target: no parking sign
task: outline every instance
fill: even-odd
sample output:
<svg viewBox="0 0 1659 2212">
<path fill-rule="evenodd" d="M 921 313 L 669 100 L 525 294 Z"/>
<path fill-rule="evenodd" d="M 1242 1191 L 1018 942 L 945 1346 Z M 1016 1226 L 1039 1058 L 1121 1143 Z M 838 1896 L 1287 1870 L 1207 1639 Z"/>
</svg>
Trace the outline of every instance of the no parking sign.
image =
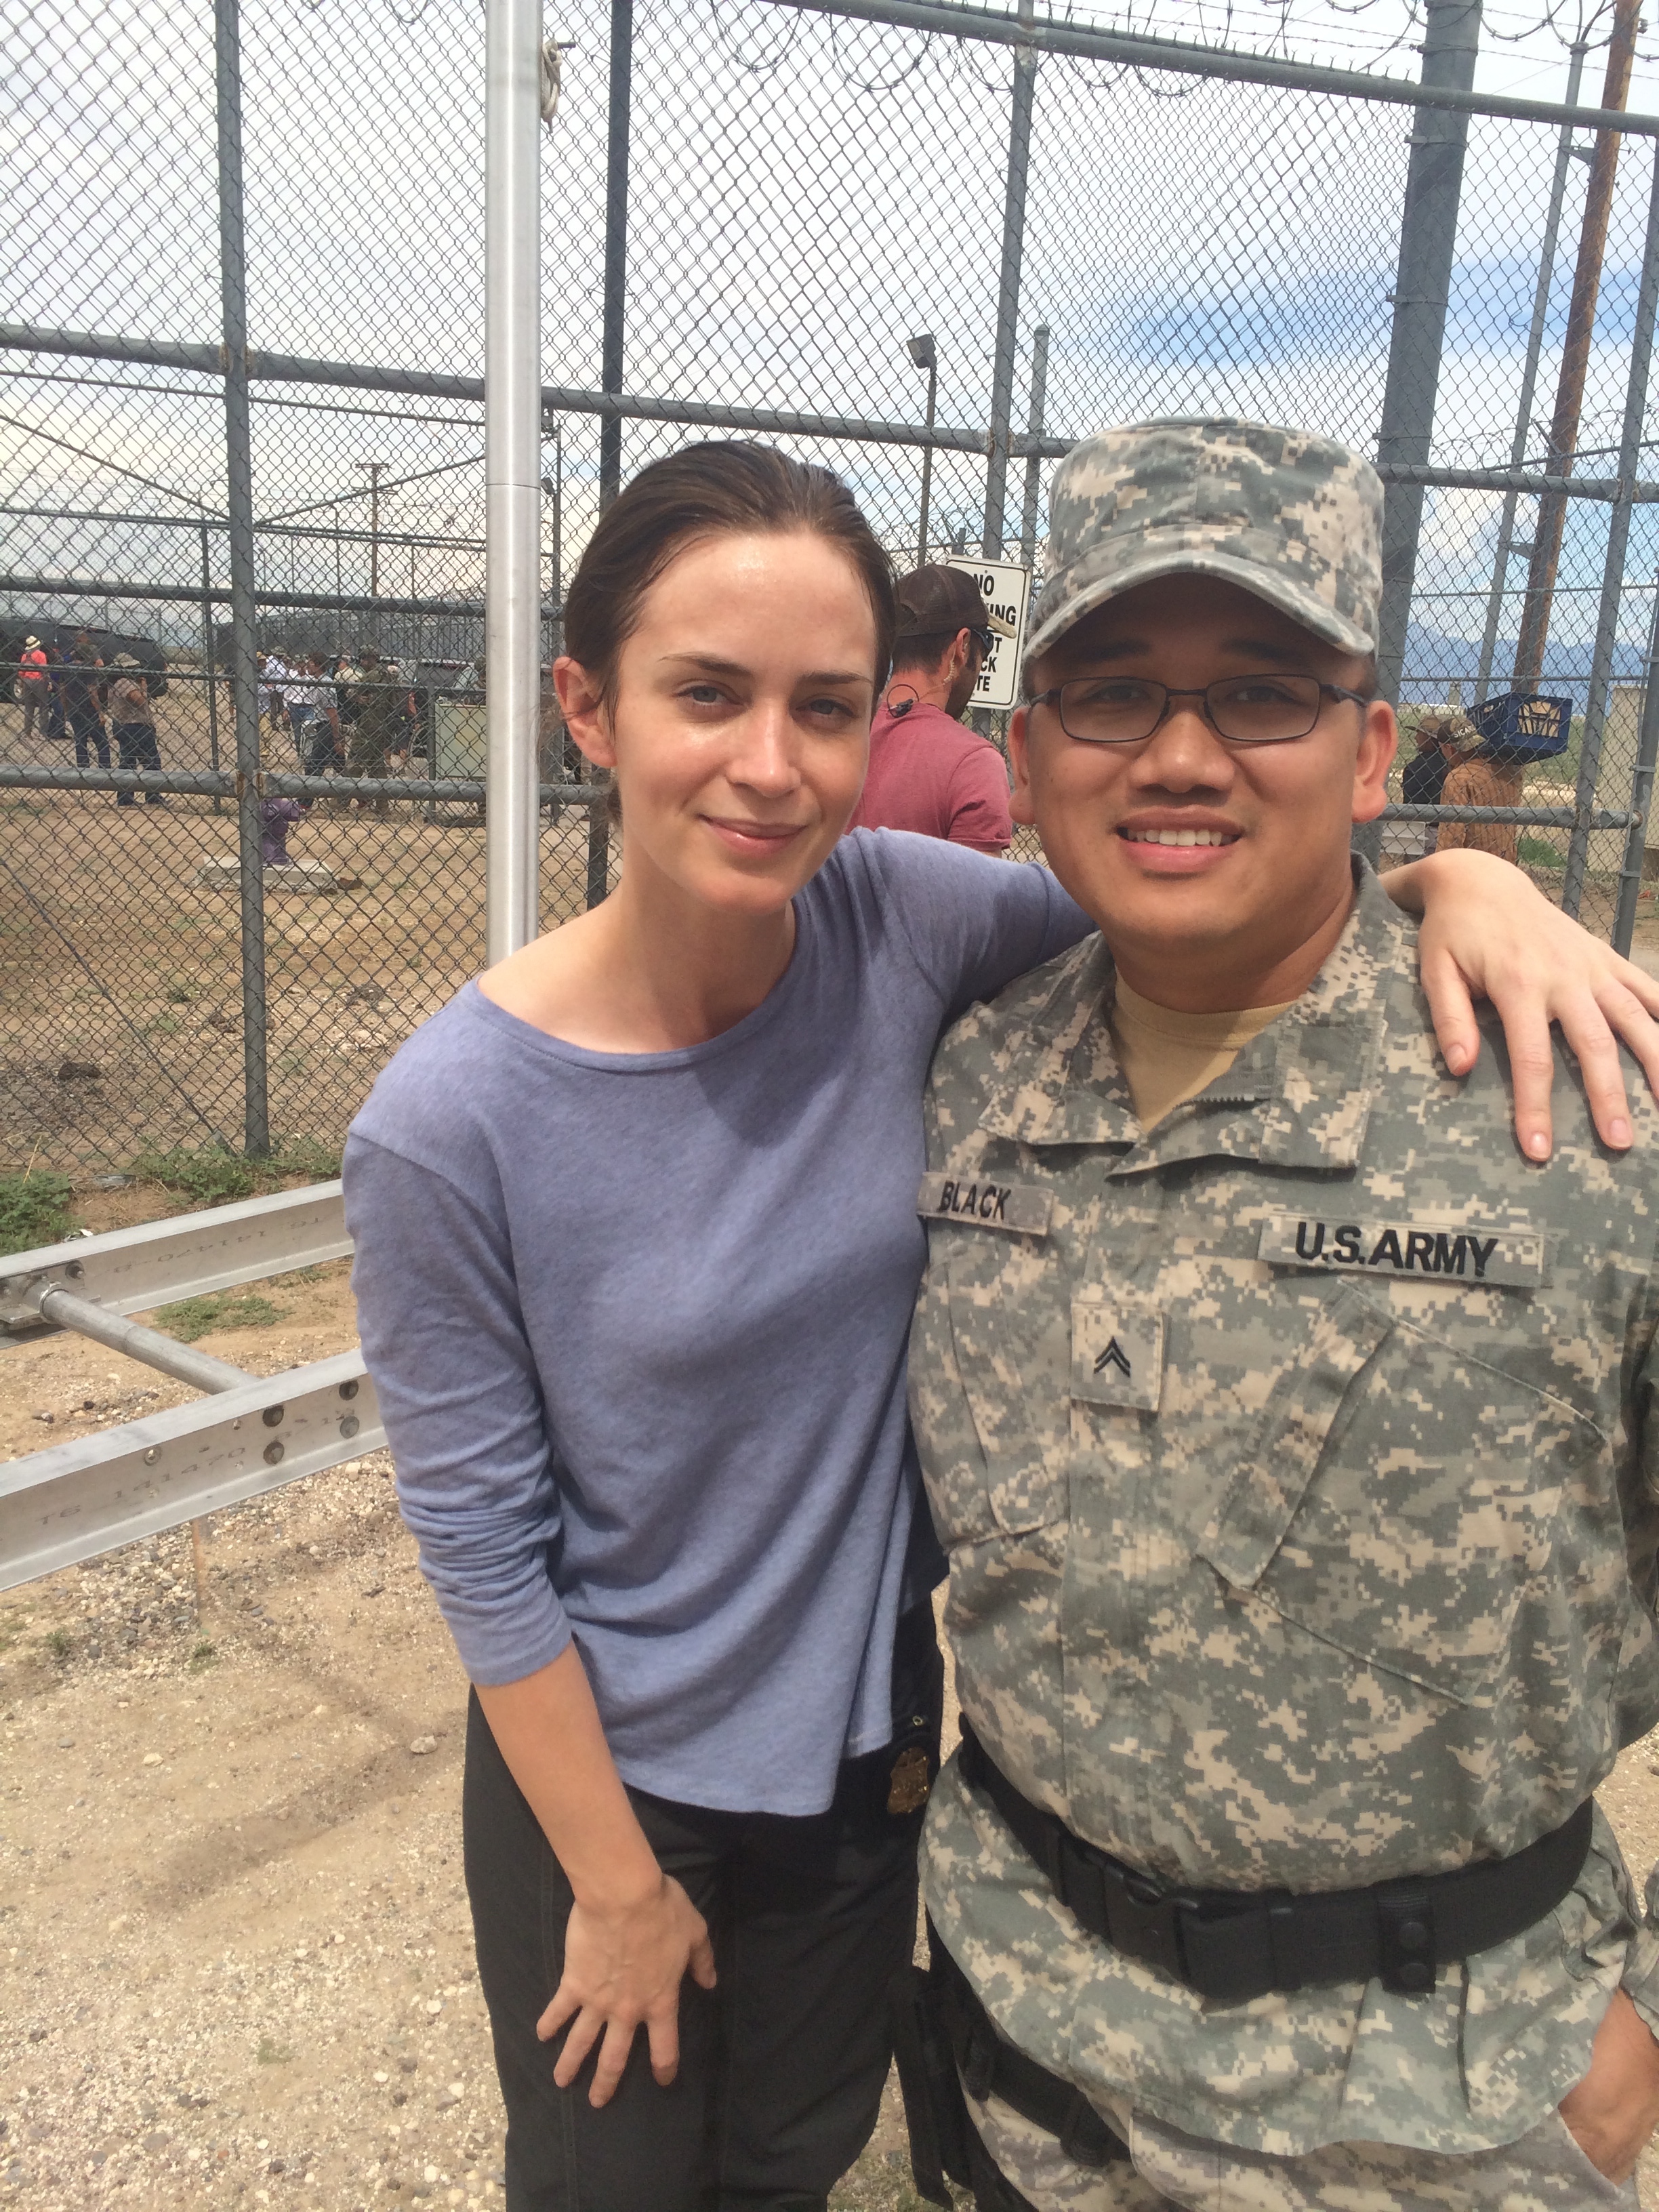
<svg viewBox="0 0 1659 2212">
<path fill-rule="evenodd" d="M 1016 635 L 1009 638 L 994 633 L 971 702 L 978 708 L 1005 710 L 1017 703 L 1018 670 L 1023 653 L 1031 572 L 1016 564 L 954 556 L 945 564 L 972 577 L 991 612 L 1012 626 Z"/>
</svg>

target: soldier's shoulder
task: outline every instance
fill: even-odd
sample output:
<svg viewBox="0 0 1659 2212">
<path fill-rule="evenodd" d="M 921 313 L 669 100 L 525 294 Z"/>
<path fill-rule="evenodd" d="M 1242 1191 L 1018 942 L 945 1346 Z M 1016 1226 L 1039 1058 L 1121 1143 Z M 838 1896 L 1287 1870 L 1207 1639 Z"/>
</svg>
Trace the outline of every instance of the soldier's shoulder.
<svg viewBox="0 0 1659 2212">
<path fill-rule="evenodd" d="M 975 1080 L 1053 1049 L 1056 1039 L 1074 1026 L 1076 1015 L 1097 1001 L 1112 967 L 1097 933 L 1092 934 L 1010 982 L 993 999 L 973 1005 L 945 1034 L 933 1062 L 935 1085 L 961 1078 Z"/>
<path fill-rule="evenodd" d="M 1483 1188 L 1513 1182 L 1516 1193 L 1544 1212 L 1620 1224 L 1633 1237 L 1659 1220 L 1659 1106 L 1639 1060 L 1622 1043 L 1617 1050 L 1633 1136 L 1630 1147 L 1614 1150 L 1598 1134 L 1580 1061 L 1556 1029 L 1550 1034 L 1554 1067 L 1550 1095 L 1553 1150 L 1547 1169 L 1523 1158 L 1514 1127 L 1515 1076 L 1502 1017 L 1488 1005 L 1476 1009 L 1480 1051 L 1474 1066 L 1462 1079 L 1450 1076 L 1438 1051 L 1426 996 L 1414 977 L 1410 981 L 1418 1036 L 1408 1042 L 1399 1022 L 1391 1019 L 1380 1073 L 1378 1113 L 1410 1114 L 1419 1091 L 1441 1103 L 1428 1105 L 1425 1136 L 1438 1131 L 1442 1144 L 1460 1161 L 1467 1176 L 1479 1160 Z"/>
</svg>

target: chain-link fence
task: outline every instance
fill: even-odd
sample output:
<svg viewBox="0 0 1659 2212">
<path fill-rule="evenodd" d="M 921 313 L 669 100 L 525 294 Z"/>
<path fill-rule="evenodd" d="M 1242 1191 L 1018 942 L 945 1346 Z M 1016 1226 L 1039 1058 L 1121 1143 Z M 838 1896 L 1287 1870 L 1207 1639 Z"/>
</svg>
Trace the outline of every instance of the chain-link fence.
<svg viewBox="0 0 1659 2212">
<path fill-rule="evenodd" d="M 557 650 L 560 592 L 606 497 L 649 457 L 705 434 L 763 435 L 841 471 L 902 566 L 926 549 L 1040 562 L 1047 471 L 1071 440 L 1109 420 L 1221 411 L 1314 425 L 1377 454 L 1390 490 L 1383 681 L 1402 702 L 1401 805 L 1381 832 L 1384 854 L 1416 851 L 1447 827 L 1447 799 L 1591 926 L 1626 941 L 1639 915 L 1654 738 L 1644 702 L 1659 551 L 1645 385 L 1658 279 L 1651 127 L 1606 141 L 1548 111 L 1470 96 L 1480 10 L 1468 0 L 1428 6 L 1422 97 L 1325 70 L 1198 54 L 1056 15 L 1002 16 L 907 0 L 571 0 L 545 21 L 564 48 L 562 101 L 544 144 L 544 650 Z M 8 76 L 20 122 L 3 147 L 10 319 L 1 327 L 0 787 L 0 1160 L 124 1162 L 142 1148 L 303 1139 L 332 1146 L 388 1054 L 482 960 L 483 16 L 470 0 L 167 0 L 115 15 L 86 0 L 33 0 L 13 17 Z M 1403 780 L 1428 706 L 1491 707 L 1495 744 L 1514 682 L 1562 702 L 1547 744 L 1431 795 Z M 599 896 L 614 866 L 601 805 L 574 775 L 549 718 L 541 845 L 544 919 Z M 232 492 L 250 474 L 257 641 L 288 671 L 263 702 L 259 769 L 240 775 L 228 647 Z M 323 725 L 270 711 L 295 685 L 327 690 Z M 1563 447 L 1560 399 L 1577 380 L 1577 423 Z M 919 368 L 906 341 L 927 333 L 936 366 Z"/>
</svg>

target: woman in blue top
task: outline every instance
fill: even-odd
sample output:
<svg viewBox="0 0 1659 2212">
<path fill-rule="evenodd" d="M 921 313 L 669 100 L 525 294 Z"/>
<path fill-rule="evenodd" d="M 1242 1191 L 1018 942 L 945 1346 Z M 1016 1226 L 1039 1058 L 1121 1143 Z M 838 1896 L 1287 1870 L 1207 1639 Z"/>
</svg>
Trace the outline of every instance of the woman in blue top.
<svg viewBox="0 0 1659 2212">
<path fill-rule="evenodd" d="M 397 1462 L 402 1507 L 471 1680 L 465 1819 L 468 1885 L 507 2110 L 510 2212 L 694 2212 L 694 2208 L 820 2208 L 872 2127 L 889 2056 L 883 1994 L 915 1937 L 915 1836 L 938 1741 L 939 1672 L 927 1594 L 942 1568 L 919 1498 L 903 1403 L 906 1332 L 926 1249 L 913 1206 L 924 1162 L 919 1101 L 934 1041 L 956 1014 L 1074 941 L 1089 925 L 1047 873 L 903 834 L 842 833 L 857 799 L 895 620 L 888 561 L 837 478 L 757 447 L 708 446 L 653 464 L 601 520 L 569 592 L 558 694 L 577 744 L 617 781 L 626 860 L 617 893 L 470 984 L 401 1051 L 353 1127 L 345 1176 L 363 1340 Z M 1518 1069 L 1554 1012 L 1569 1023 L 1609 1142 L 1630 1141 L 1613 1050 L 1595 996 L 1658 1067 L 1636 973 L 1579 935 L 1501 863 L 1457 855 L 1389 876 L 1393 892 L 1457 899 L 1459 957 L 1475 976 L 1520 940 L 1541 982 L 1505 993 Z M 1430 930 L 1423 955 L 1449 1064 L 1471 1065 L 1477 1039 L 1460 976 Z M 1528 1149 L 1547 1151 L 1547 1099 L 1534 1079 L 1516 1111 Z"/>
</svg>

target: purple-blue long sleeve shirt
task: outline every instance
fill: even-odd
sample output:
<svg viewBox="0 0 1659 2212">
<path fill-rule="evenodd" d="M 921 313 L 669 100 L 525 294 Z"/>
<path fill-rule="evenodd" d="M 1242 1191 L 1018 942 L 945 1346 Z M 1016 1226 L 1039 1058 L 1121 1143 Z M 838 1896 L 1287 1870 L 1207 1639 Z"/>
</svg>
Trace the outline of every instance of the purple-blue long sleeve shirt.
<svg viewBox="0 0 1659 2212">
<path fill-rule="evenodd" d="M 398 1053 L 352 1127 L 344 1176 L 362 1334 L 398 1468 L 400 1504 L 466 1668 L 485 1685 L 522 1678 L 578 1640 L 613 1756 L 626 1782 L 662 1797 L 715 1808 L 807 1815 L 829 1803 L 839 1761 L 889 1741 L 890 1657 L 910 1540 L 921 1487 L 905 1409 L 905 1343 L 927 1249 L 915 1206 L 924 1163 L 921 1095 L 935 1041 L 957 1013 L 1077 939 L 1091 925 L 1046 872 L 904 833 L 854 832 L 798 896 L 791 964 L 760 1007 L 718 1038 L 673 1053 L 601 1054 L 549 1037 L 467 987 Z"/>
</svg>

